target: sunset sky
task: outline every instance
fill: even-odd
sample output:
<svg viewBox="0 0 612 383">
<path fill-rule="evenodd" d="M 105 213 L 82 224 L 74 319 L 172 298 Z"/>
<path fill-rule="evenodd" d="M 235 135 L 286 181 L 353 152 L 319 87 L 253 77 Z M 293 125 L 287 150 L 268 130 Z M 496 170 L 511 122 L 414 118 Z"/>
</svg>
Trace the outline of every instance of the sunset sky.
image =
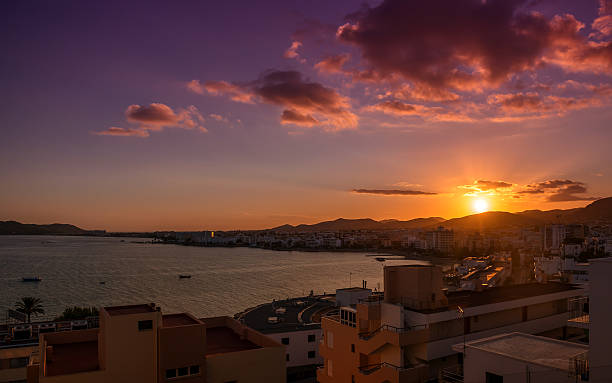
<svg viewBox="0 0 612 383">
<path fill-rule="evenodd" d="M 0 85 L 0 219 L 32 223 L 68 222 L 87 229 L 138 230 L 254 229 L 339 218 L 407 219 L 428 216 L 457 217 L 488 209 L 510 211 L 579 207 L 612 192 L 612 0 L 442 0 L 420 1 L 307 0 L 297 1 L 43 1 L 9 0 L 0 3 Z"/>
</svg>

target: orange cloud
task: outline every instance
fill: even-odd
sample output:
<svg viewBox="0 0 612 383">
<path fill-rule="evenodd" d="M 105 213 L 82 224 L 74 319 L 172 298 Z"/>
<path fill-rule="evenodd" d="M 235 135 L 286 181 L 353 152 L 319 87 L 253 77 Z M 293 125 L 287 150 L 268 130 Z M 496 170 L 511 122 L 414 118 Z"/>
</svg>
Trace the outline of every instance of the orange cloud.
<svg viewBox="0 0 612 383">
<path fill-rule="evenodd" d="M 93 134 L 98 135 L 118 136 L 129 137 L 139 137 L 144 138 L 149 137 L 149 132 L 145 129 L 135 128 L 137 129 L 131 128 L 110 127 L 105 130 L 93 132 Z"/>
</svg>

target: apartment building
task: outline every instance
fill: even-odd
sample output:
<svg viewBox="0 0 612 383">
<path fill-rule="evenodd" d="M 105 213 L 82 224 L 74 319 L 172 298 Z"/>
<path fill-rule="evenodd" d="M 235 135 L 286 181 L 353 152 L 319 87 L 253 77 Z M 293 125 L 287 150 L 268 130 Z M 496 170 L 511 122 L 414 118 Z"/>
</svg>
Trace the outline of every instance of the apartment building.
<svg viewBox="0 0 612 383">
<path fill-rule="evenodd" d="M 160 308 L 152 304 L 100 308 L 100 328 L 96 329 L 40 334 L 38 351 L 32 353 L 27 370 L 28 383 L 125 382 L 170 382 L 176 380 L 186 383 L 194 382 L 221 383 L 233 381 L 240 382 L 285 382 L 284 349 L 282 345 L 228 317 L 203 318 L 199 319 L 187 313 L 163 315 Z"/>
<path fill-rule="evenodd" d="M 320 352 L 325 364 L 316 372 L 319 383 L 336 382 L 422 382 L 437 377 L 441 369 L 462 363 L 462 355 L 451 347 L 456 344 L 504 333 L 519 332 L 563 337 L 568 316 L 568 299 L 583 295 L 584 291 L 571 285 L 558 283 L 516 285 L 488 288 L 484 290 L 447 292 L 443 289 L 442 274 L 439 268 L 428 265 L 399 265 L 384 267 L 384 299 L 378 299 L 374 296 L 358 303 L 355 307 L 342 307 L 338 315 L 322 317 L 323 341 L 320 346 Z"/>
<path fill-rule="evenodd" d="M 453 249 L 454 245 L 454 232 L 451 230 L 445 229 L 441 226 L 436 229 L 437 230 L 427 231 L 425 235 L 428 248 L 445 253 L 449 252 Z"/>
</svg>

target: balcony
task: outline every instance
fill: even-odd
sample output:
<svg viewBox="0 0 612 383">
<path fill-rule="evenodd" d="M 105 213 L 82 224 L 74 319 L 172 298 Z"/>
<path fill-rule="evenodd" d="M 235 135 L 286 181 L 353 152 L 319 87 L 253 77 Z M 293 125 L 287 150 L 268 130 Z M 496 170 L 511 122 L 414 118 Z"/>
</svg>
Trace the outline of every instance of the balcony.
<svg viewBox="0 0 612 383">
<path fill-rule="evenodd" d="M 429 338 L 429 328 L 424 325 L 400 328 L 388 325 L 384 325 L 373 331 L 359 334 L 359 351 L 365 354 L 371 354 L 387 344 L 389 344 L 400 347 L 427 342 Z"/>
<path fill-rule="evenodd" d="M 369 365 L 360 367 L 359 370 L 360 374 L 356 378 L 356 382 L 361 383 L 371 383 L 385 381 L 404 383 L 420 383 L 425 382 L 428 378 L 428 367 L 424 364 L 402 367 L 397 366 L 384 362 L 377 364 Z"/>
</svg>

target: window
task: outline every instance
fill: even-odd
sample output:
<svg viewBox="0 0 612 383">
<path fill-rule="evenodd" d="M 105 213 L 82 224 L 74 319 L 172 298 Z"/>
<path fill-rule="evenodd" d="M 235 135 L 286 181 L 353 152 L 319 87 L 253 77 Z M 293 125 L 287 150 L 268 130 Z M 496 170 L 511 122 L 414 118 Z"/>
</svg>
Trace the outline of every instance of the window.
<svg viewBox="0 0 612 383">
<path fill-rule="evenodd" d="M 316 335 L 314 334 L 309 334 L 308 337 L 308 342 L 311 343 L 316 341 Z"/>
<path fill-rule="evenodd" d="M 354 375 L 351 375 L 351 383 L 355 383 L 355 379 Z"/>
<path fill-rule="evenodd" d="M 176 377 L 176 369 L 170 369 L 166 370 L 166 379 L 171 379 Z"/>
<path fill-rule="evenodd" d="M 286 338 L 282 338 L 281 341 L 282 344 L 285 345 L 289 345 L 289 339 L 287 336 Z"/>
<path fill-rule="evenodd" d="M 327 347 L 332 348 L 333 348 L 333 332 L 329 331 L 328 330 L 326 339 L 327 343 Z"/>
<path fill-rule="evenodd" d="M 486 383 L 503 383 L 503 376 L 495 374 L 490 372 L 486 372 Z"/>
<path fill-rule="evenodd" d="M 138 330 L 141 331 L 152 330 L 153 326 L 153 321 L 151 320 L 141 320 L 143 321 L 138 321 Z"/>
<path fill-rule="evenodd" d="M 9 366 L 9 368 L 22 368 L 27 366 L 29 361 L 29 358 L 27 357 L 24 357 L 20 358 L 14 358 L 10 359 Z"/>
<path fill-rule="evenodd" d="M 286 361 L 290 361 L 290 354 L 286 354 Z"/>
<path fill-rule="evenodd" d="M 200 373 L 200 366 L 198 365 L 192 365 L 194 366 L 190 366 L 189 370 L 189 374 L 192 375 L 196 375 Z"/>
<path fill-rule="evenodd" d="M 315 358 L 316 356 L 316 355 L 315 351 L 308 351 L 308 358 L 311 359 Z"/>
<path fill-rule="evenodd" d="M 355 345 L 353 344 L 351 344 L 351 352 L 354 353 L 355 351 Z"/>
<path fill-rule="evenodd" d="M 188 367 L 182 367 L 177 369 L 177 376 L 182 377 L 180 376 L 185 376 L 189 375 L 189 371 Z"/>
<path fill-rule="evenodd" d="M 328 360 L 327 363 L 327 371 L 329 377 L 333 376 L 333 364 L 332 360 Z"/>
</svg>

